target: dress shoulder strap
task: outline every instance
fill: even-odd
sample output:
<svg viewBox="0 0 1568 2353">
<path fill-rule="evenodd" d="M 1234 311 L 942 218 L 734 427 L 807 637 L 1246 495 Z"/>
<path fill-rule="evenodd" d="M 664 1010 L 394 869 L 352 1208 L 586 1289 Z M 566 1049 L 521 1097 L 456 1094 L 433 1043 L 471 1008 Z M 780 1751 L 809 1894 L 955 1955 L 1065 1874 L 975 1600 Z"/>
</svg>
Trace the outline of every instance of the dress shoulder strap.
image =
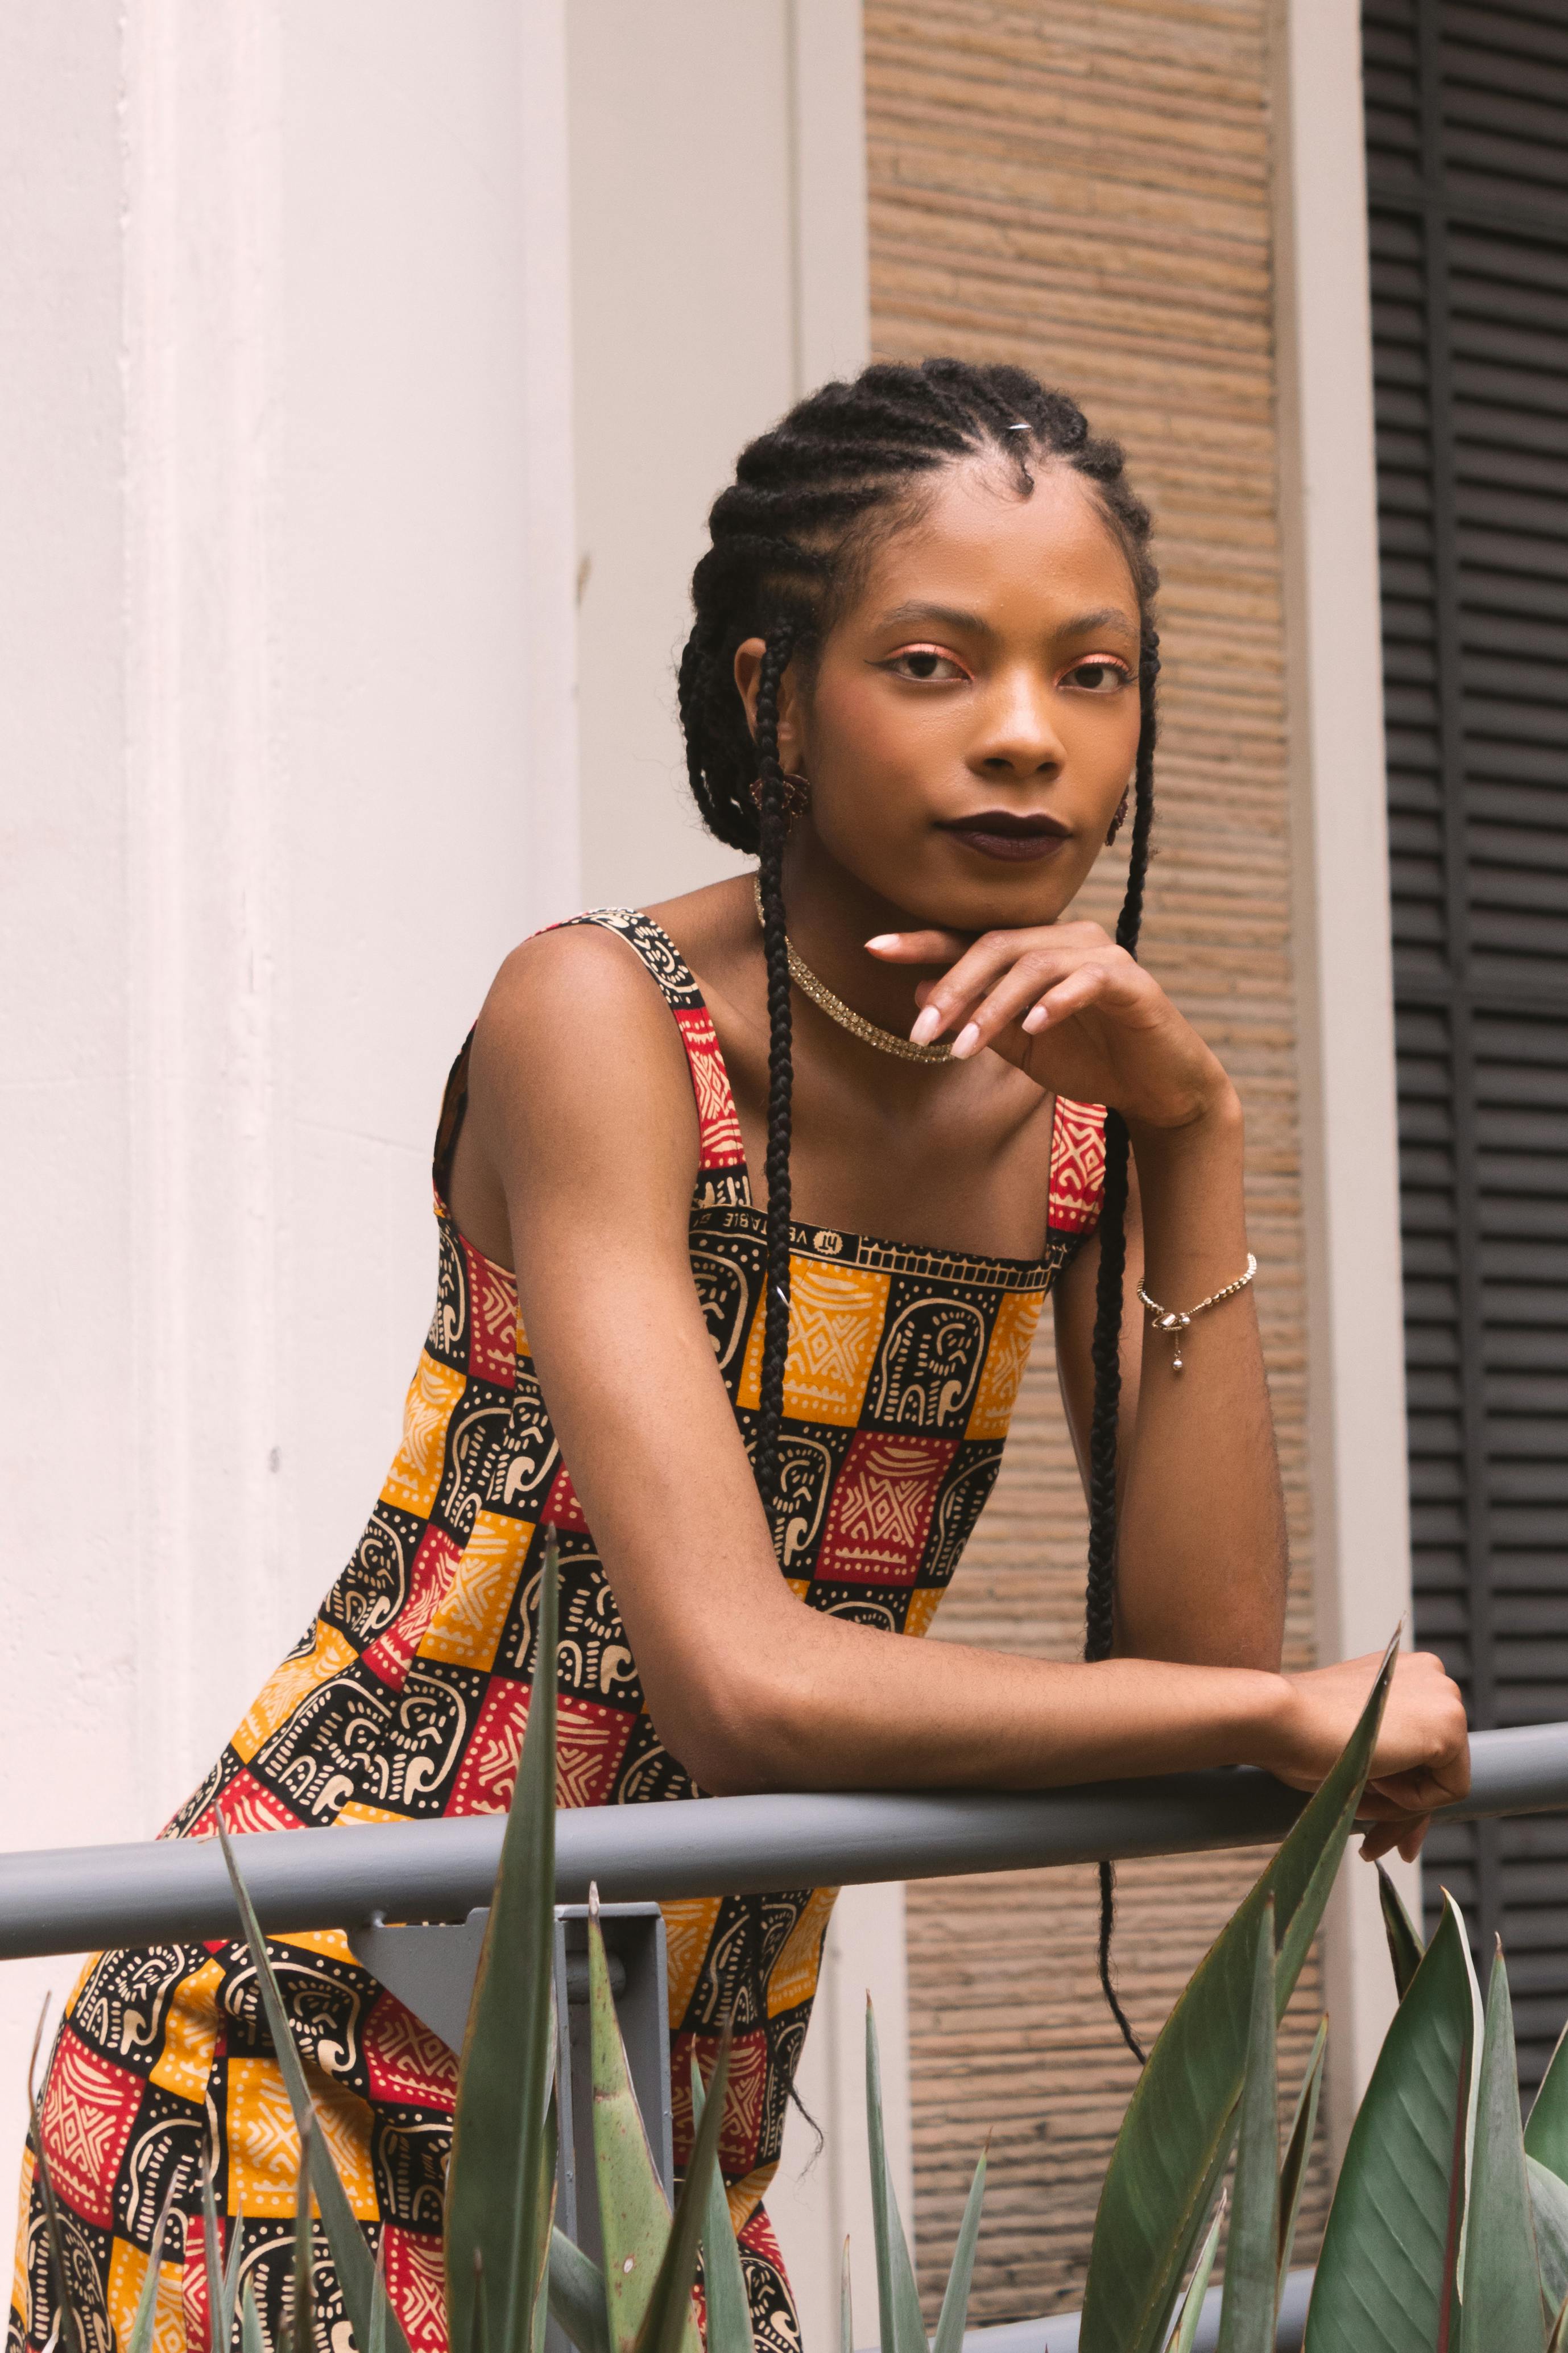
<svg viewBox="0 0 1568 2353">
<path fill-rule="evenodd" d="M 1081 1238 L 1093 1230 L 1099 1221 L 1104 1191 L 1106 1107 L 1058 1097 L 1054 1107 L 1049 1168 L 1047 1223 L 1050 1232 Z"/>
<path fill-rule="evenodd" d="M 690 1076 L 699 1120 L 700 1161 L 697 1193 L 700 1203 L 732 1206 L 749 1204 L 750 1193 L 742 1138 L 730 1081 L 713 1023 L 695 978 L 668 934 L 647 915 L 635 909 L 612 907 L 589 911 L 569 921 L 574 924 L 593 923 L 623 938 L 646 967 L 668 1005 L 679 1032 Z"/>
</svg>

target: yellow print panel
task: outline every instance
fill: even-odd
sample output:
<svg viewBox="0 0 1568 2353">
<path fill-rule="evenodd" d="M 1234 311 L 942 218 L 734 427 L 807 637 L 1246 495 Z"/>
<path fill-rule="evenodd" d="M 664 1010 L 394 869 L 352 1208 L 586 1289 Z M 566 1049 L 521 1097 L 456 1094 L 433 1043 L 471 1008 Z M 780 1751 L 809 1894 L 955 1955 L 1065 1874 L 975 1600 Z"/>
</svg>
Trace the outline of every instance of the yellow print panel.
<svg viewBox="0 0 1568 2353">
<path fill-rule="evenodd" d="M 419 1646 L 420 1656 L 453 1662 L 484 1672 L 490 1672 L 534 1524 L 480 1510 L 444 1597 Z"/>
<path fill-rule="evenodd" d="M 198 2105 L 204 2102 L 212 2068 L 217 2032 L 217 1996 L 222 1984 L 222 1971 L 216 1960 L 209 1960 L 178 1985 L 167 2012 L 163 2050 L 149 2080 L 162 2090 Z"/>
<path fill-rule="evenodd" d="M 405 1399 L 402 1441 L 382 1492 L 382 1501 L 417 1516 L 427 1517 L 438 1489 L 444 1460 L 446 1434 L 450 1417 L 466 1386 L 465 1375 L 423 1354 Z"/>
<path fill-rule="evenodd" d="M 1021 1381 L 1029 1358 L 1045 1292 L 1006 1293 L 1001 1301 L 971 1416 L 964 1433 L 967 1440 L 1005 1440 Z"/>
<path fill-rule="evenodd" d="M 885 1320 L 890 1285 L 889 1275 L 870 1270 L 836 1266 L 796 1255 L 792 1258 L 790 1336 L 784 1387 L 784 1411 L 789 1417 L 849 1427 L 858 1423 Z M 760 1303 L 752 1324 L 737 1401 L 743 1408 L 758 1409 L 764 1320 Z"/>
<path fill-rule="evenodd" d="M 248 1763 L 263 1745 L 291 1715 L 309 1694 L 354 1662 L 356 1654 L 348 1641 L 326 1620 L 316 1620 L 314 1647 L 309 1654 L 284 1660 L 269 1679 L 232 1737 L 232 1745 L 242 1762 Z"/>
</svg>

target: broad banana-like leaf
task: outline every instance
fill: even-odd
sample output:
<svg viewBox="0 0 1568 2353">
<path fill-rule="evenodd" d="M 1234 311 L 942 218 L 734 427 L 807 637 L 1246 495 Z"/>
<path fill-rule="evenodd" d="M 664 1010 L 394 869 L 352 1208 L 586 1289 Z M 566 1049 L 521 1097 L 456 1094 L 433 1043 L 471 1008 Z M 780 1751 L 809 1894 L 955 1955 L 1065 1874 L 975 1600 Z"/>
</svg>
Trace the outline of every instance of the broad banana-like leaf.
<svg viewBox="0 0 1568 2353">
<path fill-rule="evenodd" d="M 355 2343 L 368 2345 L 374 2264 L 322 2133 L 316 2128 L 313 2105 L 282 1999 L 248 1892 L 237 1866 L 228 1836 L 220 1816 L 216 1832 L 241 1915 L 244 1933 L 257 1973 L 268 2029 L 301 2144 L 301 2162 L 306 2164 Z M 390 2353 L 410 2353 L 402 2329 L 394 2314 L 388 2330 Z"/>
<path fill-rule="evenodd" d="M 1426 2353 L 1458 2343 L 1458 2281 L 1466 2189 L 1468 2144 L 1479 2037 L 1479 2000 L 1460 1914 L 1447 1896 L 1444 1917 L 1391 2024 L 1351 2132 L 1319 2259 L 1309 2315 L 1308 2339 L 1313 2353 Z"/>
<path fill-rule="evenodd" d="M 1543 2296 L 1548 2313 L 1553 2316 L 1568 2294 L 1568 2186 L 1527 2152 L 1526 2162 L 1537 2253 L 1540 2264 Z"/>
<path fill-rule="evenodd" d="M 868 1995 L 867 2005 L 867 2111 L 871 2179 L 873 2226 L 878 2275 L 881 2353 L 929 2353 L 909 2247 L 898 2207 L 887 2158 L 878 2043 L 873 2008 Z"/>
<path fill-rule="evenodd" d="M 932 2346 L 932 2353 L 962 2353 L 986 2174 L 986 2154 L 984 2149 L 977 2162 L 957 2237 Z"/>
<path fill-rule="evenodd" d="M 1320 2021 L 1295 2108 L 1279 2179 L 1279 2227 L 1277 2298 L 1282 2298 L 1292 2253 L 1300 2201 L 1305 2184 L 1321 2094 L 1328 2035 L 1327 2017 Z"/>
<path fill-rule="evenodd" d="M 265 2342 L 252 2282 L 247 2279 L 241 2301 L 241 2353 L 265 2353 Z M 381 2348 L 373 2346 L 371 2353 L 381 2353 Z"/>
<path fill-rule="evenodd" d="M 1274 1905 L 1268 1900 L 1256 1923 L 1254 1977 L 1233 2197 L 1233 2214 L 1227 2246 L 1218 2353 L 1274 2353 L 1279 2236 L 1279 2182 Z"/>
<path fill-rule="evenodd" d="M 608 2326 L 612 2353 L 629 2353 L 637 2343 L 669 2242 L 671 2223 L 668 2203 L 658 2177 L 631 2082 L 615 2006 L 595 1889 L 591 1889 L 588 1928 L 590 2031 L 594 2140 L 603 2244 Z M 685 2318 L 685 2353 L 700 2353 L 689 2300 Z"/>
<path fill-rule="evenodd" d="M 1409 1916 L 1389 1873 L 1380 1861 L 1376 1865 L 1379 1883 L 1380 1903 L 1398 1997 L 1402 2001 L 1419 1965 L 1425 1946 Z"/>
<path fill-rule="evenodd" d="M 713 2182 L 719 2178 L 718 2149 L 730 2063 L 730 2030 L 726 2025 L 715 2064 L 708 2108 L 695 2128 L 686 2174 L 678 2200 L 664 2253 L 658 2269 L 636 2343 L 636 2353 L 681 2353 L 682 2346 L 698 2342 L 691 2299 L 704 2222 Z"/>
<path fill-rule="evenodd" d="M 1564 2027 L 1536 2095 L 1525 2130 L 1525 2144 L 1528 2154 L 1563 2180 L 1568 2182 L 1568 2026 Z"/>
<path fill-rule="evenodd" d="M 841 2261 L 840 2293 L 840 2353 L 855 2353 L 852 2306 L 850 2239 L 846 2235 Z"/>
<path fill-rule="evenodd" d="M 1233 2132 L 1244 2067 L 1258 1916 L 1272 1896 L 1277 1916 L 1276 2000 L 1281 2012 L 1293 1989 L 1334 1880 L 1370 1767 L 1395 1653 L 1391 1642 L 1360 1721 L 1340 1758 L 1303 1810 L 1254 1889 L 1215 1943 L 1172 2012 L 1133 2092 L 1102 2188 L 1090 2254 L 1080 2332 L 1081 2353 L 1155 2353 L 1205 2221 Z"/>
<path fill-rule="evenodd" d="M 548 2296 L 552 2316 L 581 2353 L 610 2353 L 605 2277 L 598 2265 L 563 2235 L 559 2229 L 552 2229 L 548 2272 Z"/>
<path fill-rule="evenodd" d="M 1521 2116 L 1511 2003 L 1500 1940 L 1489 1977 L 1474 2134 L 1462 2282 L 1463 2333 L 1466 2345 L 1490 2353 L 1544 2353 L 1547 2323 L 1534 2236 Z"/>
<path fill-rule="evenodd" d="M 1223 2196 L 1215 2213 L 1180 2311 L 1170 2353 L 1193 2353 L 1203 2306 L 1212 2275 L 1226 2209 L 1226 2200 Z"/>
<path fill-rule="evenodd" d="M 162 2254 L 174 2193 L 172 2189 L 165 2199 L 155 2225 L 146 2276 L 142 2289 L 128 2341 L 127 2353 L 148 2353 L 154 2327 L 161 2275 Z"/>
<path fill-rule="evenodd" d="M 710 2181 L 702 2235 L 707 2353 L 754 2353 L 749 2298 L 721 2173 L 715 2166 Z M 700 2069 L 693 2051 L 690 2069 L 694 2126 L 700 2126 L 705 2102 Z"/>
<path fill-rule="evenodd" d="M 546 2115 L 553 2064 L 552 1996 L 558 1560 L 554 1530 L 546 1538 L 540 1584 L 537 1647 L 524 1737 L 475 1986 L 461 2059 L 447 2192 L 446 2242 L 449 2330 L 455 2345 L 468 2343 L 476 2278 L 482 2275 L 489 2353 L 527 2353 L 550 2235 L 542 2223 L 547 2158 Z"/>
</svg>

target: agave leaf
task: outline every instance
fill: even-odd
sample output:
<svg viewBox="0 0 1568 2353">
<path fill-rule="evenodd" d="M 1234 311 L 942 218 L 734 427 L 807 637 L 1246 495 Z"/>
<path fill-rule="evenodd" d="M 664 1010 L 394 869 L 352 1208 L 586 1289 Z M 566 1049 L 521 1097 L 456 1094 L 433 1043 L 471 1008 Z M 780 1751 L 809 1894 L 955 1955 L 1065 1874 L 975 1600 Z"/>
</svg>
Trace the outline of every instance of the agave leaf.
<svg viewBox="0 0 1568 2353">
<path fill-rule="evenodd" d="M 1080 2330 L 1081 2353 L 1154 2353 L 1203 2228 L 1228 2146 L 1244 2070 L 1258 1915 L 1272 1896 L 1277 1916 L 1276 2000 L 1284 2010 L 1316 1931 L 1351 1831 L 1372 1757 L 1395 1655 L 1391 1642 L 1358 1725 L 1332 1770 L 1302 1811 L 1256 1886 L 1219 1936 L 1173 2010 L 1133 2092 L 1102 2187 L 1090 2254 Z"/>
<path fill-rule="evenodd" d="M 850 2239 L 846 2235 L 841 2262 L 840 2294 L 840 2353 L 855 2353 L 852 2308 Z"/>
<path fill-rule="evenodd" d="M 1507 1973 L 1499 1942 L 1489 1981 L 1467 2221 L 1462 2293 L 1465 2340 L 1491 2353 L 1543 2353 L 1546 2330 L 1521 2120 L 1513 2023 Z"/>
<path fill-rule="evenodd" d="M 959 2231 L 932 2346 L 932 2353 L 961 2353 L 964 2333 L 986 2173 L 987 2155 L 984 2149 L 977 2163 Z"/>
<path fill-rule="evenodd" d="M 228 2336 L 221 2235 L 217 2218 L 211 2168 L 204 2150 L 202 2174 L 202 2188 L 204 2216 L 204 2258 L 209 2316 L 208 2336 L 210 2353 L 226 2353 Z"/>
<path fill-rule="evenodd" d="M 27 2073 L 28 2125 L 27 2140 L 34 2153 L 37 2179 L 43 2203 L 50 2268 L 60 2309 L 59 2335 L 67 2353 L 81 2353 L 82 2335 L 79 2318 L 69 2300 L 63 2237 L 49 2166 L 44 2149 L 42 2094 L 36 2084 L 37 2066 L 51 1996 L 46 1991 L 35 2030 Z"/>
<path fill-rule="evenodd" d="M 284 2353 L 313 2353 L 312 2295 L 313 2285 L 313 2237 L 310 2143 L 316 2131 L 313 2124 L 308 2121 L 301 2138 L 300 2161 L 297 2181 L 290 2326 Z"/>
<path fill-rule="evenodd" d="M 173 2208 L 174 2192 L 172 2189 L 165 2198 L 156 2221 L 146 2276 L 142 2289 L 128 2341 L 127 2353 L 148 2353 L 154 2327 L 161 2275 L 162 2254 L 169 2215 Z"/>
<path fill-rule="evenodd" d="M 1398 1998 L 1402 2001 L 1418 1967 L 1424 1949 L 1424 1943 L 1414 1926 L 1389 1873 L 1381 1862 L 1377 1863 L 1380 1902 Z"/>
<path fill-rule="evenodd" d="M 1428 2353 L 1458 2338 L 1458 2282 L 1473 2077 L 1478 2042 L 1479 2000 L 1460 1915 L 1448 1896 L 1443 1919 L 1388 2030 L 1367 2091 L 1351 2132 L 1317 2266 L 1307 2331 L 1314 2353 Z"/>
<path fill-rule="evenodd" d="M 557 2229 L 552 2229 L 547 2272 L 549 2307 L 553 2318 L 581 2353 L 610 2353 L 605 2278 L 599 2267 Z"/>
<path fill-rule="evenodd" d="M 873 2217 L 879 2289 L 881 2353 L 929 2353 L 910 2253 L 887 2159 L 878 2042 L 872 2003 L 867 1997 L 867 2109 Z"/>
<path fill-rule="evenodd" d="M 1193 2353 L 1204 2303 L 1211 2278 L 1226 2210 L 1226 2200 L 1223 2197 L 1215 2213 L 1182 2306 L 1170 2353 Z"/>
<path fill-rule="evenodd" d="M 730 2063 L 730 2029 L 726 2026 L 716 2059 L 708 2107 L 696 2127 L 688 2165 L 667 2242 L 636 2340 L 635 2353 L 682 2353 L 682 2348 L 696 2348 L 699 2341 L 691 2299 L 704 2222 L 713 2185 L 719 2176 L 717 2158 Z"/>
<path fill-rule="evenodd" d="M 631 2082 L 612 1993 L 595 1891 L 591 1889 L 588 1928 L 589 2000 L 594 2143 L 603 2243 L 608 2324 L 612 2353 L 629 2353 L 637 2342 L 670 2239 L 670 2216 Z M 689 2353 L 699 2353 L 695 2322 L 689 2322 Z"/>
<path fill-rule="evenodd" d="M 1548 2353 L 1568 2353 L 1568 2299 L 1565 2299 L 1558 2313 L 1549 2343 Z"/>
<path fill-rule="evenodd" d="M 384 2239 L 378 2247 L 373 2283 L 371 2331 L 368 2353 L 385 2353 L 387 2320 L 390 2309 L 385 2284 L 384 2244 Z"/>
<path fill-rule="evenodd" d="M 472 2333 L 476 2278 L 483 2277 L 487 2335 L 494 2353 L 525 2353 L 549 2241 L 541 2221 L 553 2044 L 552 1985 L 558 1560 L 554 1530 L 547 1535 L 540 1585 L 538 1641 L 525 1734 L 471 2005 L 460 2067 L 447 2198 L 446 2237 L 449 2327 L 454 2343 L 467 2344 Z"/>
<path fill-rule="evenodd" d="M 1564 2026 L 1536 2095 L 1525 2130 L 1525 2144 L 1528 2154 L 1563 2180 L 1568 2182 L 1568 2026 Z"/>
<path fill-rule="evenodd" d="M 1568 2185 L 1527 2153 L 1526 2161 L 1536 2247 L 1541 2271 L 1543 2298 L 1549 2315 L 1554 2315 L 1568 2294 Z"/>
<path fill-rule="evenodd" d="M 247 2279 L 240 2303 L 241 2327 L 241 2353 L 265 2353 L 265 2342 L 252 2282 Z M 373 2353 L 381 2353 L 381 2348 L 373 2346 Z"/>
<path fill-rule="evenodd" d="M 710 2184 L 702 2236 L 703 2268 L 706 2306 L 706 2341 L 710 2353 L 754 2353 L 749 2297 L 721 2173 L 715 2166 Z M 694 2126 L 700 2126 L 704 2109 L 704 2094 L 700 2065 L 693 2051 L 690 2070 Z"/>
<path fill-rule="evenodd" d="M 317 2128 L 314 2106 L 266 1945 L 226 1829 L 219 1817 L 217 1835 L 239 1909 L 244 1931 L 257 1973 L 268 2029 L 301 2144 L 301 2152 L 337 2274 L 344 2306 L 357 2344 L 368 2344 L 374 2264 L 322 2133 Z M 410 2353 L 395 2314 L 388 2317 L 389 2353 Z"/>
<path fill-rule="evenodd" d="M 230 2243 L 223 2280 L 223 2334 L 221 2344 L 226 2352 L 232 2340 L 243 2250 L 243 2216 L 237 2212 L 233 2221 Z"/>
<path fill-rule="evenodd" d="M 1300 2206 L 1304 2189 L 1320 2100 L 1328 2037 L 1327 2017 L 1320 2022 L 1294 2111 L 1279 2181 L 1279 2226 L 1277 2299 L 1282 2297 L 1293 2248 Z"/>
<path fill-rule="evenodd" d="M 1279 2236 L 1279 2119 L 1277 2077 L 1274 1905 L 1266 1901 L 1256 1926 L 1255 1965 L 1233 2199 L 1233 2216 L 1227 2246 L 1218 2353 L 1274 2353 Z"/>
<path fill-rule="evenodd" d="M 549 2318 L 549 2273 L 551 2242 L 554 2228 L 559 2147 L 557 2101 L 552 2084 L 545 2122 L 545 2161 L 540 2183 L 540 2207 L 538 2223 L 539 2274 L 533 2295 L 531 2335 L 531 2353 L 543 2353 Z"/>
</svg>

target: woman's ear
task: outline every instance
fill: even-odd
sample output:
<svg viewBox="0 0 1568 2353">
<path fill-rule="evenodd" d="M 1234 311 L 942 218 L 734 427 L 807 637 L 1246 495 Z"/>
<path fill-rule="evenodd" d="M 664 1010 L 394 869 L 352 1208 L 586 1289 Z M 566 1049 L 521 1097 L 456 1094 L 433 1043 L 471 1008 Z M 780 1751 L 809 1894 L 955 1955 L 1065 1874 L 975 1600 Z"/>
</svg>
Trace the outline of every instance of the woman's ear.
<svg viewBox="0 0 1568 2353">
<path fill-rule="evenodd" d="M 734 681 L 745 709 L 748 726 L 754 742 L 756 731 L 756 702 L 765 643 L 759 635 L 743 640 L 736 649 L 733 663 Z M 781 764 L 786 772 L 799 766 L 802 749 L 797 723 L 798 714 L 795 685 L 795 664 L 788 664 L 780 681 L 778 702 L 778 730 Z"/>
</svg>

